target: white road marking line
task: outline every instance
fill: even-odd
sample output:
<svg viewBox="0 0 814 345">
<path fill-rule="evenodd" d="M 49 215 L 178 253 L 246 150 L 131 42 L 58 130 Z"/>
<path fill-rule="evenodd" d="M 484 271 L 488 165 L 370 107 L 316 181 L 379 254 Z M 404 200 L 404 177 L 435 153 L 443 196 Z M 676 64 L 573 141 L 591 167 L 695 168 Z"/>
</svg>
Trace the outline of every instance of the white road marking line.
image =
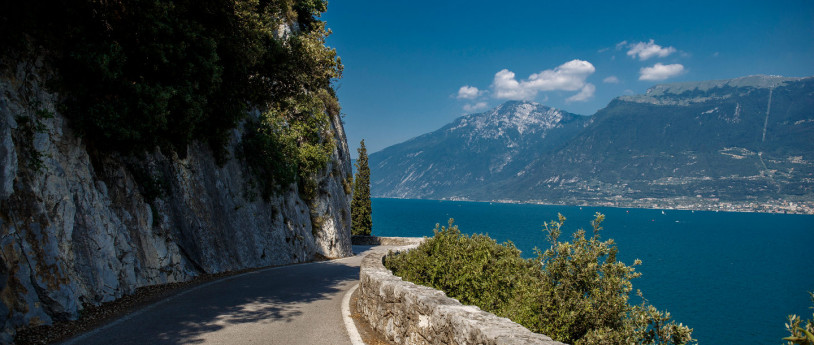
<svg viewBox="0 0 814 345">
<path fill-rule="evenodd" d="M 354 293 L 359 286 L 358 282 L 356 285 L 355 285 L 346 292 L 342 302 L 342 314 L 345 325 L 347 329 L 347 332 L 353 345 L 365 345 L 359 333 L 351 316 L 349 303 L 350 304 L 351 295 Z"/>
</svg>

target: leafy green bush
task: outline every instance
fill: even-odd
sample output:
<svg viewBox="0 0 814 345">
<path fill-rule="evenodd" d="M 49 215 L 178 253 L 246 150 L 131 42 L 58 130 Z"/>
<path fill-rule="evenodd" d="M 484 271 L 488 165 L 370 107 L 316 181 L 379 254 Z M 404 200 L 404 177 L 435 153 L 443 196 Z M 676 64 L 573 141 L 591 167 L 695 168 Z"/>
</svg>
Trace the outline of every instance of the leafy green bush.
<svg viewBox="0 0 814 345">
<path fill-rule="evenodd" d="M 435 228 L 433 237 L 409 252 L 387 256 L 386 266 L 396 274 L 407 280 L 441 290 L 465 304 L 477 305 L 486 310 L 492 311 L 501 316 L 509 316 L 501 311 L 510 312 L 507 305 L 517 291 L 530 288 L 540 281 L 540 271 L 535 269 L 534 262 L 522 258 L 518 249 L 510 242 L 499 244 L 488 236 L 475 234 L 471 236 L 461 234 L 451 218 L 448 227 Z"/>
<path fill-rule="evenodd" d="M 320 109 L 321 101 L 311 98 L 307 106 L 294 107 L 292 112 L 279 107 L 272 108 L 262 114 L 257 120 L 246 123 L 242 145 L 242 152 L 256 178 L 263 197 L 267 199 L 274 193 L 280 192 L 280 188 L 295 182 L 299 183 L 300 191 L 309 199 L 316 193 L 316 186 L 312 176 L 325 167 L 334 148 L 333 134 L 330 130 L 329 120 L 324 110 Z"/>
<path fill-rule="evenodd" d="M 22 156 L 26 162 L 26 166 L 31 170 L 36 172 L 44 168 L 43 159 L 45 155 L 37 150 L 34 146 L 34 136 L 38 133 L 46 133 L 46 127 L 42 120 L 53 118 L 53 113 L 43 108 L 38 108 L 41 104 L 35 101 L 32 106 L 37 109 L 34 111 L 30 111 L 31 116 L 18 115 L 14 117 L 18 127 L 22 134 Z"/>
<path fill-rule="evenodd" d="M 801 327 L 801 318 L 797 315 L 788 315 L 788 321 L 785 325 L 787 330 L 791 335 L 782 340 L 786 340 L 788 345 L 814 345 L 814 314 L 812 314 L 812 319 L 806 320 L 805 323 L 805 327 Z M 814 303 L 814 292 L 809 292 L 812 303 Z M 814 307 L 810 308 L 814 309 Z"/>
<path fill-rule="evenodd" d="M 0 5 L 0 27 L 4 33 L 0 40 L 6 48 L 0 55 L 0 66 L 11 69 L 24 54 L 44 55 L 57 72 L 49 84 L 61 97 L 60 111 L 70 119 L 71 127 L 97 149 L 138 155 L 159 148 L 184 156 L 189 143 L 196 141 L 207 142 L 221 162 L 227 158 L 225 148 L 233 130 L 252 110 L 264 114 L 249 128 L 248 141 L 247 159 L 262 185 L 288 183 L 297 179 L 306 190 L 316 190 L 309 176 L 323 167 L 333 149 L 333 135 L 330 131 L 330 118 L 339 116 L 339 107 L 330 83 L 341 76 L 342 65 L 334 50 L 325 46 L 325 37 L 331 33 L 317 17 L 327 8 L 326 0 L 193 0 L 101 1 L 82 0 L 7 4 Z M 274 188 L 263 188 L 264 195 Z"/>
<path fill-rule="evenodd" d="M 641 305 L 631 305 L 628 300 L 632 287 L 630 280 L 639 276 L 634 268 L 616 260 L 617 249 L 613 240 L 601 241 L 599 235 L 604 216 L 598 213 L 593 223 L 593 236 L 587 238 L 584 230 L 575 231 L 571 242 L 560 242 L 559 238 L 565 219 L 561 214 L 558 220 L 544 224 L 551 246 L 544 251 L 536 250 L 536 258 L 524 259 L 511 241 L 500 245 L 486 235 L 462 235 L 451 219 L 448 227 L 436 228 L 434 236 L 410 252 L 389 255 L 384 262 L 395 274 L 415 283 L 437 288 L 466 304 L 476 305 L 497 315 L 507 317 L 535 332 L 543 333 L 559 341 L 577 344 L 692 344 L 691 328 L 669 321 L 670 315 L 651 306 L 642 298 Z"/>
</svg>

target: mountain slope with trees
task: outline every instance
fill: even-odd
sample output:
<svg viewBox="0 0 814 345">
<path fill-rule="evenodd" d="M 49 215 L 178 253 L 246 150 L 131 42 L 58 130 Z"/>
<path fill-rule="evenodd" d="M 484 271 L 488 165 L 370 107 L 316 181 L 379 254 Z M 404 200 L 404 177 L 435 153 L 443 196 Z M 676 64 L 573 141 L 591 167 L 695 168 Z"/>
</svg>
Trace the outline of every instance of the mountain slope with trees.
<svg viewBox="0 0 814 345">
<path fill-rule="evenodd" d="M 487 186 L 494 181 L 510 178 L 541 154 L 555 152 L 588 123 L 588 118 L 530 102 L 508 102 L 490 111 L 461 117 L 440 129 L 369 155 L 372 174 L 371 187 L 373 196 L 409 198 L 426 198 L 455 197 L 459 191 L 476 189 Z"/>
<path fill-rule="evenodd" d="M 389 166 L 416 167 L 443 166 L 443 160 L 420 160 L 409 157 L 419 152 L 430 157 L 437 152 L 448 152 L 451 148 L 418 139 L 438 136 L 451 126 L 370 155 L 374 196 L 443 199 L 530 201 L 548 203 L 724 209 L 730 204 L 747 209 L 762 203 L 796 210 L 791 204 L 810 203 L 814 195 L 814 123 L 814 78 L 788 78 L 765 76 L 753 76 L 728 80 L 660 85 L 650 89 L 645 95 L 619 97 L 592 116 L 581 121 L 584 125 L 557 138 L 526 136 L 526 159 L 523 164 L 510 166 L 503 174 L 475 183 L 461 181 L 467 175 L 452 171 L 442 173 L 428 170 L 412 181 L 390 171 Z M 479 170 L 477 162 L 498 159 L 505 152 L 489 153 L 476 146 L 461 146 L 451 152 L 470 162 L 458 171 Z M 450 188 L 425 192 L 427 185 L 442 185 Z M 400 181 L 399 188 L 382 181 Z M 502 129 L 499 125 L 492 128 L 493 133 Z"/>
</svg>

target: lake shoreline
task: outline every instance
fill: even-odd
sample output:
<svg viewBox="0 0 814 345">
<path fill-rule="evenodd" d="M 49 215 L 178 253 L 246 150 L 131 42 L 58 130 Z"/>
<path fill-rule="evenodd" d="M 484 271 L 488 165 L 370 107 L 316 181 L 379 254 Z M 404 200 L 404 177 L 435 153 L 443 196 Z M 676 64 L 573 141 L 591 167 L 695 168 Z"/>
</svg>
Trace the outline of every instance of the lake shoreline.
<svg viewBox="0 0 814 345">
<path fill-rule="evenodd" d="M 445 225 L 452 218 L 463 234 L 486 234 L 499 243 L 510 241 L 526 259 L 535 256 L 534 248 L 549 248 L 543 224 L 557 219 L 558 212 L 567 217 L 561 238 L 567 239 L 580 229 L 591 230 L 590 222 L 598 211 L 606 216 L 601 233 L 602 239 L 613 239 L 618 247 L 617 260 L 630 264 L 639 258 L 643 263 L 635 270 L 643 275 L 634 281 L 634 289 L 641 289 L 650 303 L 671 313 L 673 319 L 694 328 L 694 336 L 703 344 L 722 344 L 746 333 L 749 339 L 742 343 L 752 345 L 776 343 L 787 334 L 783 325 L 788 314 L 811 315 L 809 292 L 814 284 L 814 276 L 800 273 L 810 271 L 810 263 L 814 261 L 814 254 L 809 247 L 814 239 L 814 215 L 761 213 L 757 212 L 721 212 L 607 207 L 521 204 L 372 198 L 373 236 L 432 237 L 434 227 Z"/>
<path fill-rule="evenodd" d="M 508 199 L 480 200 L 458 197 L 435 199 L 387 197 L 375 197 L 373 198 L 407 200 L 422 200 L 491 203 L 510 204 L 525 204 L 551 206 L 604 207 L 619 208 L 663 210 L 699 211 L 710 212 L 734 212 L 753 213 L 814 215 L 814 202 L 804 201 L 772 200 L 763 202 L 726 201 L 698 198 L 655 198 L 607 200 L 589 200 L 571 199 L 555 202 L 544 200 L 518 200 Z"/>
</svg>

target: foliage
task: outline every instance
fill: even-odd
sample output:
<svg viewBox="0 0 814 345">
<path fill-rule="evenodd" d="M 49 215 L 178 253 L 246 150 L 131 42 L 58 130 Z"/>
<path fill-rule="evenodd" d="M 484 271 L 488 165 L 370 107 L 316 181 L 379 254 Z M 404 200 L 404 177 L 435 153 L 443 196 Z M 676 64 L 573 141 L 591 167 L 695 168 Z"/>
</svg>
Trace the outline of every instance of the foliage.
<svg viewBox="0 0 814 345">
<path fill-rule="evenodd" d="M 166 196 L 170 188 L 169 182 L 165 180 L 161 174 L 153 171 L 146 167 L 134 164 L 130 164 L 129 169 L 132 173 L 142 195 L 148 203 L 153 203 L 156 198 L 162 198 Z"/>
<path fill-rule="evenodd" d="M 48 119 L 53 118 L 53 113 L 44 108 L 40 108 L 35 111 L 31 112 L 31 115 L 19 115 L 15 116 L 16 123 L 22 134 L 22 144 L 23 148 L 22 153 L 25 158 L 26 166 L 32 171 L 37 172 L 45 168 L 43 160 L 45 155 L 37 150 L 34 146 L 35 135 L 39 133 L 46 133 L 47 129 L 43 121 Z M 41 103 L 35 102 L 34 106 L 38 107 Z"/>
<path fill-rule="evenodd" d="M 352 192 L 353 174 L 349 172 L 342 180 L 343 189 L 346 195 L 352 195 Z"/>
<path fill-rule="evenodd" d="M 551 247 L 543 252 L 538 252 L 537 259 L 543 267 L 543 294 L 540 319 L 533 329 L 566 342 L 600 344 L 611 339 L 610 343 L 641 341 L 647 344 L 684 344 L 690 341 L 691 329 L 669 322 L 669 313 L 660 312 L 655 307 L 647 305 L 645 300 L 640 306 L 631 306 L 628 301 L 632 286 L 631 280 L 640 276 L 634 269 L 642 262 L 637 259 L 631 267 L 616 260 L 617 250 L 613 240 L 602 241 L 599 234 L 604 216 L 598 213 L 592 223 L 593 235 L 586 239 L 586 232 L 580 229 L 573 234 L 571 242 L 560 242 L 559 238 L 565 219 L 561 214 L 558 220 L 543 224 Z"/>
<path fill-rule="evenodd" d="M 282 107 L 272 108 L 262 114 L 259 119 L 246 122 L 242 151 L 253 172 L 264 199 L 268 199 L 273 193 L 280 193 L 281 187 L 299 181 L 301 191 L 309 198 L 315 194 L 316 187 L 312 176 L 325 167 L 334 148 L 328 120 L 319 100 L 312 98 L 303 106 L 294 107 L 293 113 L 284 111 Z"/>
<path fill-rule="evenodd" d="M 334 50 L 325 46 L 325 38 L 330 32 L 317 17 L 326 9 L 326 0 L 222 0 L 74 1 L 51 0 L 44 4 L 17 3 L 15 8 L 0 12 L 0 25 L 4 33 L 0 43 L 12 48 L 3 53 L 3 61 L 13 59 L 11 51 L 32 51 L 46 55 L 59 72 L 50 85 L 62 95 L 61 108 L 75 130 L 96 147 L 128 154 L 138 154 L 160 148 L 183 155 L 192 141 L 207 142 L 221 161 L 227 158 L 225 147 L 233 131 L 249 112 L 264 114 L 250 125 L 248 152 L 261 155 L 246 157 L 255 172 L 273 174 L 257 175 L 258 179 L 281 183 L 296 180 L 307 186 L 310 175 L 323 167 L 333 149 L 329 118 L 339 116 L 339 107 L 330 83 L 341 76 L 342 65 Z M 288 153 L 294 153 L 274 169 L 270 161 Z M 285 148 L 287 153 L 271 151 Z"/>
<path fill-rule="evenodd" d="M 630 266 L 616 260 L 617 249 L 613 240 L 601 241 L 599 234 L 604 216 L 598 213 L 593 223 L 593 235 L 588 239 L 584 230 L 575 231 L 571 242 L 560 242 L 559 238 L 565 219 L 561 214 L 558 220 L 544 224 L 550 247 L 544 251 L 537 250 L 535 258 L 524 260 L 511 242 L 498 244 L 486 235 L 462 235 L 451 219 L 448 227 L 435 230 L 435 236 L 409 252 L 388 256 L 385 263 L 394 273 L 410 281 L 440 289 L 465 304 L 474 304 L 497 315 L 507 317 L 535 332 L 546 334 L 557 340 L 575 344 L 682 344 L 695 343 L 691 336 L 692 329 L 671 321 L 669 313 L 660 311 L 647 303 L 639 291 L 642 303 L 638 305 L 631 305 L 628 298 L 632 289 L 631 280 L 639 276 L 634 267 L 639 261 Z"/>
<path fill-rule="evenodd" d="M 356 173 L 353 188 L 353 195 L 351 205 L 352 231 L 352 235 L 370 235 L 372 230 L 372 212 L 370 196 L 370 170 L 368 164 L 368 158 L 364 141 L 362 139 L 358 153 L 359 155 L 356 162 Z"/>
<path fill-rule="evenodd" d="M 447 227 L 436 226 L 433 237 L 409 252 L 388 256 L 385 263 L 388 268 L 406 280 L 438 289 L 465 304 L 473 304 L 502 316 L 509 316 L 511 312 L 508 307 L 514 296 L 524 294 L 517 292 L 529 292 L 539 286 L 541 272 L 536 267 L 534 262 L 522 258 L 518 249 L 510 242 L 499 244 L 488 236 L 475 234 L 471 236 L 461 234 L 451 218 Z"/>
<path fill-rule="evenodd" d="M 786 340 L 788 345 L 814 345 L 814 314 L 812 314 L 812 319 L 806 320 L 805 323 L 805 327 L 801 327 L 801 318 L 797 315 L 788 315 L 788 321 L 785 325 L 787 330 L 791 335 L 782 339 Z M 812 303 L 814 303 L 814 292 L 809 292 Z M 814 309 L 814 307 L 810 308 Z"/>
</svg>

